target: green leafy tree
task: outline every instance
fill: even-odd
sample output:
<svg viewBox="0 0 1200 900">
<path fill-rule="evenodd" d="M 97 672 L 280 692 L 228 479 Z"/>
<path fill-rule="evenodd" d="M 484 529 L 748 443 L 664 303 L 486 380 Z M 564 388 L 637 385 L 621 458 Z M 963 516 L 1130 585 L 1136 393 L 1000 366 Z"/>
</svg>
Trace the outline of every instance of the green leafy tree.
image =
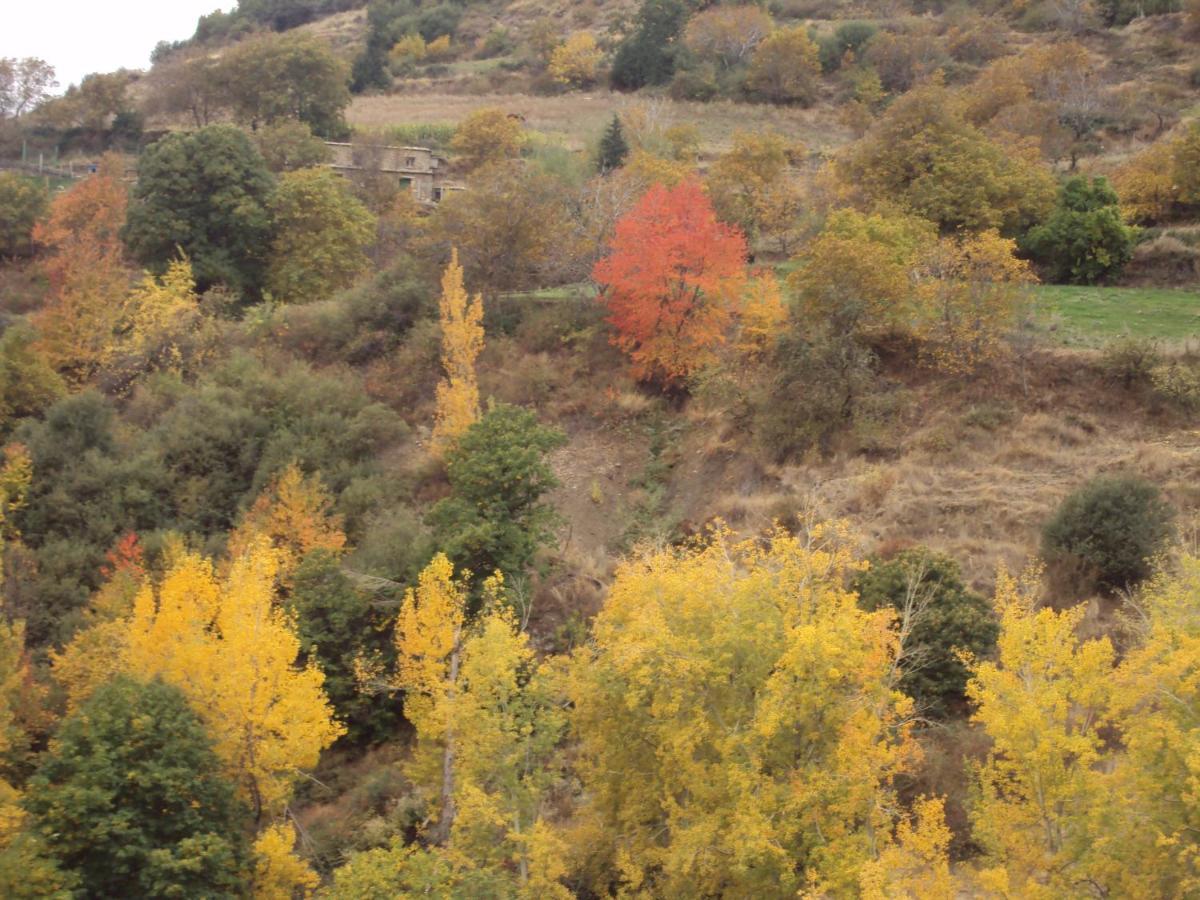
<svg viewBox="0 0 1200 900">
<path fill-rule="evenodd" d="M 759 440 L 778 460 L 785 460 L 816 446 L 823 453 L 832 452 L 834 436 L 855 424 L 876 386 L 877 356 L 853 335 L 827 326 L 787 328 L 772 349 L 770 374 L 754 402 L 754 429 Z"/>
<path fill-rule="evenodd" d="M 1132 256 L 1136 233 L 1122 218 L 1117 195 L 1104 177 L 1089 179 L 1077 175 L 1063 184 L 1055 209 L 1046 221 L 1030 229 L 1021 242 L 1021 249 L 1047 270 L 1051 280 L 1058 283 L 1093 284 L 1120 271 Z"/>
<path fill-rule="evenodd" d="M 310 21 L 325 9 L 335 6 L 324 0 L 239 0 L 236 9 L 236 15 L 267 26 L 276 31 L 285 31 L 302 25 Z"/>
<path fill-rule="evenodd" d="M 832 34 L 819 41 L 819 59 L 824 72 L 829 73 L 840 69 L 848 51 L 856 57 L 860 56 L 864 47 L 878 31 L 877 27 L 870 22 L 856 21 L 842 22 Z"/>
<path fill-rule="evenodd" d="M 1047 215 L 1054 204 L 1055 181 L 1041 161 L 1039 152 L 1029 141 L 1002 146 L 965 119 L 963 98 L 934 80 L 901 96 L 861 140 L 852 145 L 839 162 L 840 173 L 846 184 L 855 186 L 876 202 L 902 206 L 904 210 L 935 222 L 945 234 L 959 230 L 982 231 L 994 228 L 1006 234 L 1016 234 Z"/>
<path fill-rule="evenodd" d="M 971 670 L 960 654 L 964 651 L 972 658 L 986 658 L 994 652 L 999 627 L 988 600 L 966 588 L 957 562 L 946 556 L 921 548 L 902 551 L 890 559 L 873 562 L 870 569 L 858 576 L 855 583 L 860 605 L 868 611 L 889 608 L 896 612 L 896 624 L 902 639 L 900 688 L 915 700 L 919 711 L 939 718 L 964 707 Z"/>
<path fill-rule="evenodd" d="M 241 42 L 229 51 L 221 65 L 235 118 L 253 128 L 289 119 L 307 123 L 314 133 L 327 138 L 342 138 L 347 132 L 343 113 L 350 100 L 348 83 L 350 74 L 345 64 L 320 40 L 308 35 L 295 33 L 284 35 L 270 35 Z"/>
<path fill-rule="evenodd" d="M 115 409 L 100 394 L 89 391 L 65 398 L 47 410 L 44 421 L 27 420 L 15 429 L 14 438 L 29 448 L 35 474 L 25 506 L 14 519 L 34 563 L 11 573 L 6 585 L 8 613 L 25 619 L 32 647 L 67 638 L 89 594 L 100 586 L 105 554 L 125 531 L 149 532 L 164 524 L 171 485 L 161 462 L 136 439 L 119 439 Z"/>
<path fill-rule="evenodd" d="M 24 803 L 33 820 L 33 829 L 65 870 L 78 872 L 85 897 L 236 896 L 247 876 L 246 812 L 235 802 L 233 789 L 221 773 L 221 765 L 200 722 L 181 692 L 160 682 L 146 683 L 120 678 L 101 688 L 62 724 L 38 773 L 31 780 Z"/>
<path fill-rule="evenodd" d="M 541 498 L 558 484 L 545 455 L 565 443 L 565 436 L 556 429 L 539 425 L 534 412 L 510 405 L 496 405 L 466 431 L 446 457 L 447 474 L 452 490 L 451 496 L 439 502 L 429 514 L 437 543 L 457 565 L 483 578 L 495 570 L 511 575 L 521 574 L 530 564 L 538 548 L 550 542 L 558 519 L 556 512 Z"/>
<path fill-rule="evenodd" d="M 643 86 L 666 84 L 673 75 L 681 35 L 689 14 L 689 8 L 683 0 L 644 0 L 636 18 L 636 30 L 625 38 L 618 47 L 613 62 L 611 77 L 613 87 L 622 90 L 635 90 Z"/>
<path fill-rule="evenodd" d="M 36 181 L 13 172 L 0 172 L 0 253 L 9 257 L 32 250 L 31 236 L 36 224 L 46 211 L 48 204 L 48 196 L 44 187 Z"/>
<path fill-rule="evenodd" d="M 333 292 L 350 284 L 370 263 L 365 251 L 375 238 L 375 217 L 353 196 L 344 180 L 330 170 L 312 168 L 283 173 L 267 205 L 275 225 L 267 276 L 267 285 L 275 299 L 296 302 L 325 299 Z"/>
<path fill-rule="evenodd" d="M 271 172 L 286 172 L 323 165 L 329 161 L 331 151 L 320 138 L 314 135 L 308 125 L 300 121 L 283 120 L 261 128 L 255 133 L 255 141 Z"/>
<path fill-rule="evenodd" d="M 1174 512 L 1154 483 L 1135 476 L 1099 476 L 1088 482 L 1066 498 L 1044 528 L 1042 539 L 1043 554 L 1049 563 L 1083 566 L 1082 578 L 1090 577 L 1099 588 L 1110 590 L 1124 589 L 1141 582 L 1153 572 L 1155 556 L 1164 550 L 1173 533 Z"/>
<path fill-rule="evenodd" d="M 385 0 L 375 0 L 367 6 L 367 34 L 364 48 L 354 60 L 351 75 L 351 91 L 358 93 L 374 88 L 386 89 L 391 86 L 392 78 L 389 67 L 389 53 L 398 37 L 395 26 L 398 10 L 404 4 Z"/>
<path fill-rule="evenodd" d="M 6 433 L 18 419 L 38 415 L 66 395 L 65 383 L 44 358 L 33 348 L 38 336 L 27 326 L 15 325 L 6 329 L 0 339 L 0 433 Z"/>
<path fill-rule="evenodd" d="M 356 659 L 382 660 L 386 664 L 394 649 L 372 603 L 372 598 L 357 587 L 341 569 L 337 555 L 319 549 L 307 555 L 296 571 L 285 603 L 296 615 L 297 634 L 304 649 L 299 661 L 302 665 L 313 659 L 325 674 L 324 689 L 339 718 L 347 727 L 346 741 L 358 743 L 384 736 L 395 722 L 394 700 L 385 694 L 372 694 L 360 691 L 355 672 Z"/>
<path fill-rule="evenodd" d="M 467 282 L 489 294 L 501 291 L 527 290 L 547 283 L 556 263 L 573 250 L 569 200 L 559 180 L 539 169 L 513 162 L 491 164 L 478 172 L 469 191 L 453 191 L 439 205 L 429 220 L 428 239 L 436 245 L 435 254 L 445 261 L 456 247 Z"/>
<path fill-rule="evenodd" d="M 267 203 L 274 183 L 263 159 L 244 132 L 230 125 L 212 125 L 190 133 L 173 133 L 152 144 L 141 157 L 123 236 L 132 253 L 142 264 L 160 274 L 181 249 L 191 262 L 199 291 L 221 282 L 254 297 L 262 285 L 271 229 Z"/>
<path fill-rule="evenodd" d="M 598 165 L 600 173 L 607 173 L 622 167 L 629 153 L 629 146 L 624 135 L 619 116 L 615 113 L 602 138 L 599 146 Z"/>
</svg>

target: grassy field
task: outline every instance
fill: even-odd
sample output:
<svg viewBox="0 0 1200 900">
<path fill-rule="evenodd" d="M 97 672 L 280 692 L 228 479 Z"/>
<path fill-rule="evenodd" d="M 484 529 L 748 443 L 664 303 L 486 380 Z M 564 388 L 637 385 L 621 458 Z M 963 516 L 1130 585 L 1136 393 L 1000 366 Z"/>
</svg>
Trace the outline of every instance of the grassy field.
<svg viewBox="0 0 1200 900">
<path fill-rule="evenodd" d="M 1089 287 L 1054 285 L 1039 285 L 1034 291 L 1042 328 L 1056 342 L 1066 346 L 1083 347 L 1101 347 L 1113 338 L 1128 335 L 1176 344 L 1200 339 L 1200 291 L 1152 288 Z M 595 286 L 579 284 L 504 295 L 511 300 L 531 300 L 552 301 L 594 296 Z"/>
<path fill-rule="evenodd" d="M 1057 334 L 1065 345 L 1094 346 L 1121 335 L 1180 342 L 1200 337 L 1200 291 L 1153 288 L 1132 288 L 1043 285 L 1034 289 L 1049 330 Z"/>
<path fill-rule="evenodd" d="M 721 101 L 697 103 L 659 99 L 648 101 L 604 90 L 555 96 L 449 94 L 412 89 L 392 94 L 355 97 L 346 114 L 351 126 L 368 130 L 382 130 L 394 125 L 455 124 L 477 108 L 497 107 L 522 117 L 528 127 L 564 139 L 567 146 L 578 151 L 599 137 L 614 113 L 621 112 L 641 104 L 651 118 L 665 126 L 683 123 L 694 124 L 699 130 L 703 151 L 713 155 L 729 148 L 734 133 L 739 130 L 757 132 L 774 131 L 813 150 L 828 150 L 845 143 L 850 135 L 829 108 L 802 109 Z"/>
</svg>

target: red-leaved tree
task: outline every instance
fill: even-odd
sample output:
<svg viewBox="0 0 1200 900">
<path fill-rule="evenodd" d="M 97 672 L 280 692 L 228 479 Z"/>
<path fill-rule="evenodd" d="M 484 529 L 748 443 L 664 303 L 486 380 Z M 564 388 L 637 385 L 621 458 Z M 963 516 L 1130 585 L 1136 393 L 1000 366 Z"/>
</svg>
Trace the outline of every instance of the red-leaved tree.
<svg viewBox="0 0 1200 900">
<path fill-rule="evenodd" d="M 718 221 L 708 197 L 694 178 L 669 189 L 659 184 L 651 188 L 631 211 L 617 223 L 607 256 L 595 265 L 592 277 L 600 284 L 615 332 L 614 343 L 630 355 L 635 377 L 646 380 L 658 379 L 668 384 L 684 378 L 712 360 L 716 346 L 723 342 L 745 280 L 746 241 L 740 232 Z"/>
</svg>

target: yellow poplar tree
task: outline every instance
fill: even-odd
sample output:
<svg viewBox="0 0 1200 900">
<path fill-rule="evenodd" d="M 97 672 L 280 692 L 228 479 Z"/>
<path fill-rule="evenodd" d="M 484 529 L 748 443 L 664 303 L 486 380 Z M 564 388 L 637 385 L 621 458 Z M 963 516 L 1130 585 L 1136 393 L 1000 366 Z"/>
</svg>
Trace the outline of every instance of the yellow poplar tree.
<svg viewBox="0 0 1200 900">
<path fill-rule="evenodd" d="M 497 573 L 484 584 L 484 603 L 488 611 L 469 629 L 465 624 L 467 589 L 465 578 L 456 579 L 447 556 L 439 553 L 420 574 L 417 589 L 406 592 L 397 622 L 398 673 L 395 684 L 405 691 L 405 713 L 417 730 L 418 744 L 407 770 L 413 781 L 429 790 L 431 807 L 437 807 L 437 822 L 430 835 L 443 846 L 446 860 L 496 872 L 515 869 L 520 894 L 531 897 L 570 897 L 558 880 L 567 874 L 563 841 L 541 816 L 544 793 L 555 776 L 548 762 L 563 729 L 563 719 L 551 700 L 546 678 L 538 670 L 527 637 L 517 627 L 512 614 L 501 602 L 502 581 Z"/>
<path fill-rule="evenodd" d="M 301 771 L 316 765 L 320 753 L 343 732 L 322 689 L 323 673 L 312 663 L 302 669 L 295 666 L 300 647 L 293 626 L 274 600 L 278 556 L 264 538 L 257 538 L 233 563 L 227 577 L 219 581 L 209 560 L 189 551 L 176 555 L 158 587 L 147 582 L 138 593 L 129 625 L 128 672 L 144 679 L 160 678 L 182 689 L 206 724 L 217 751 L 259 821 L 280 814 Z"/>
<path fill-rule="evenodd" d="M 548 72 L 555 82 L 574 87 L 585 87 L 595 82 L 599 66 L 605 53 L 598 47 L 595 37 L 590 32 L 575 32 L 552 52 L 548 65 Z"/>
<path fill-rule="evenodd" d="M 134 601 L 145 580 L 145 570 L 139 565 L 117 566 L 90 601 L 85 613 L 86 626 L 77 631 L 70 641 L 61 651 L 51 650 L 50 655 L 54 680 L 65 692 L 68 712 L 73 712 L 101 686 L 125 670 L 130 627 L 128 619 L 132 613 Z"/>
<path fill-rule="evenodd" d="M 1186 897 L 1200 893 L 1200 723 L 1195 712 L 1200 706 L 1200 558 L 1185 553 L 1172 573 L 1158 575 L 1139 596 L 1141 642 L 1124 659 L 1113 682 L 1113 719 L 1121 730 L 1125 757 L 1115 769 L 1110 798 L 1120 798 L 1120 803 L 1103 803 L 1097 857 L 1108 864 L 1101 877 L 1111 896 Z"/>
<path fill-rule="evenodd" d="M 894 841 L 884 846 L 876 858 L 865 864 L 860 874 L 860 889 L 863 900 L 953 900 L 957 895 L 958 885 L 950 870 L 949 850 L 952 834 L 944 819 L 944 802 L 939 798 L 921 798 L 914 806 L 913 814 L 899 823 Z"/>
<path fill-rule="evenodd" d="M 105 349 L 101 363 L 124 389 L 139 375 L 153 371 L 182 372 L 186 363 L 196 364 L 208 349 L 205 338 L 215 341 L 216 333 L 202 334 L 209 322 L 201 313 L 191 264 L 185 257 L 171 261 L 161 278 L 145 272 L 140 283 L 130 291 L 120 308 L 111 339 Z"/>
<path fill-rule="evenodd" d="M 443 276 L 439 309 L 442 337 L 442 360 L 445 376 L 437 385 L 435 422 L 431 438 L 431 451 L 440 458 L 466 430 L 480 417 L 479 391 L 474 364 L 484 344 L 482 295 L 477 294 L 472 301 L 466 292 L 463 281 L 463 270 L 459 263 L 457 251 L 453 249 L 450 262 Z"/>
<path fill-rule="evenodd" d="M 894 780 L 916 763 L 920 752 L 909 731 L 913 704 L 894 685 L 900 642 L 889 612 L 864 613 L 844 586 L 847 575 L 862 566 L 853 559 L 844 525 L 816 527 L 807 540 L 777 531 L 766 540 L 735 543 L 722 531 L 696 546 L 648 553 L 620 567 L 605 607 L 594 621 L 594 646 L 577 651 L 564 677 L 578 746 L 578 769 L 587 801 L 573 845 L 582 848 L 584 877 L 603 895 L 617 872 L 620 894 L 649 897 L 730 896 L 847 895 L 857 893 L 864 876 L 880 880 L 866 868 L 898 840 Z M 939 817 L 933 807 L 922 809 L 919 841 L 907 838 L 909 862 L 925 850 L 931 869 L 943 870 Z"/>
<path fill-rule="evenodd" d="M 464 580 L 455 580 L 452 563 L 440 552 L 420 573 L 417 588 L 407 590 L 396 623 L 397 685 L 405 691 L 405 715 L 414 726 L 425 747 L 439 747 L 440 761 L 430 764 L 430 753 L 420 753 L 414 763 L 418 768 L 433 768 L 432 772 L 417 772 L 416 781 L 442 784 L 437 836 L 444 841 L 453 822 L 453 736 L 446 705 L 457 683 L 461 654 L 460 640 L 466 610 L 467 588 Z"/>
<path fill-rule="evenodd" d="M 1100 806 L 1111 802 L 1098 767 L 1105 744 L 1099 731 L 1109 702 L 1114 651 L 1107 638 L 1081 642 L 1075 634 L 1086 609 L 1082 605 L 1062 612 L 1037 606 L 1035 595 L 1038 574 L 1035 570 L 1019 581 L 1000 571 L 995 600 L 1002 619 L 997 661 L 980 663 L 967 691 L 977 708 L 973 718 L 993 740 L 992 752 L 978 771 L 979 797 L 972 815 L 974 838 L 984 846 L 988 858 L 980 877 L 985 888 L 1009 896 L 1045 899 L 1076 895 L 1078 885 L 1087 881 L 1098 849 L 1088 823 Z"/>
<path fill-rule="evenodd" d="M 277 824 L 264 829 L 254 842 L 255 868 L 253 894 L 255 900 L 294 900 L 298 895 L 307 896 L 319 883 L 320 879 L 316 872 L 301 859 L 292 852 L 295 839 L 294 830 L 286 825 Z"/>
<path fill-rule="evenodd" d="M 739 311 L 739 325 L 737 349 L 751 357 L 763 355 L 774 346 L 788 319 L 788 306 L 783 296 L 779 281 L 773 272 L 766 271 L 749 280 Z"/>
<path fill-rule="evenodd" d="M 458 688 L 448 705 L 448 716 L 457 729 L 454 781 L 456 813 L 449 845 L 480 865 L 516 869 L 519 891 L 536 898 L 572 897 L 558 880 L 567 874 L 565 841 L 543 817 L 545 796 L 557 776 L 550 762 L 566 721 L 555 705 L 545 674 L 537 666 L 527 635 L 520 631 L 511 610 L 497 603 L 481 620 L 464 643 Z M 499 581 L 492 581 L 491 591 L 499 590 Z"/>
</svg>

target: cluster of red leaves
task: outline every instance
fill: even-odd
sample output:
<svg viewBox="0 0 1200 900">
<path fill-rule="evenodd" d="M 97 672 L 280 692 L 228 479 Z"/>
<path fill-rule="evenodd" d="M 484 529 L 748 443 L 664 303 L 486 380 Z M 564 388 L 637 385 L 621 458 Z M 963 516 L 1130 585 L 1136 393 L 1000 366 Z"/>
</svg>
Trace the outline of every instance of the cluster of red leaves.
<svg viewBox="0 0 1200 900">
<path fill-rule="evenodd" d="M 611 324 L 617 330 L 613 342 L 631 356 L 635 378 L 670 383 L 683 378 L 712 361 L 716 346 L 723 342 L 745 282 L 746 242 L 741 232 L 718 221 L 707 194 L 696 180 L 689 179 L 670 189 L 659 184 L 651 188 L 631 211 L 618 222 L 608 256 L 596 264 L 592 277 L 602 286 Z"/>
</svg>

